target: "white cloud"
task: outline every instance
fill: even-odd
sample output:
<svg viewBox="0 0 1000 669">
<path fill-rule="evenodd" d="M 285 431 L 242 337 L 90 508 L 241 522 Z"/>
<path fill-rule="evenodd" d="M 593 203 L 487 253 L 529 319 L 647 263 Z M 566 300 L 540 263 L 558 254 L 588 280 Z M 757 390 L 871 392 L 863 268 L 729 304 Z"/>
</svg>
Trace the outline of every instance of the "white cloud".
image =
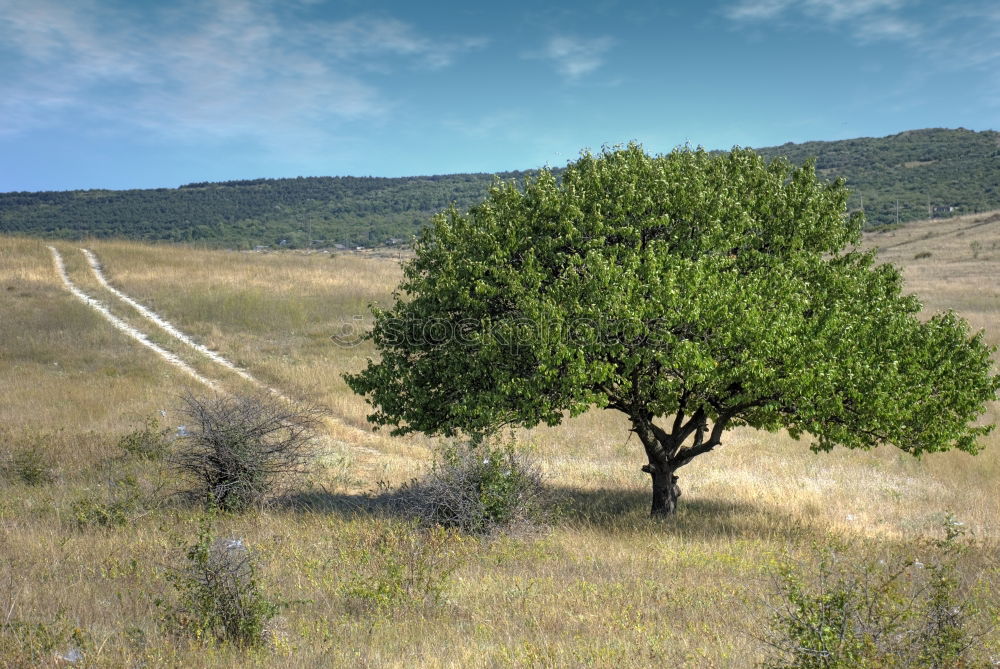
<svg viewBox="0 0 1000 669">
<path fill-rule="evenodd" d="M 365 78 L 366 67 L 435 69 L 448 66 L 459 52 L 483 45 L 474 39 L 437 40 L 421 34 L 412 26 L 391 18 L 357 18 L 340 22 L 317 22 L 296 14 L 294 5 L 280 6 L 258 0 L 221 0 L 207 4 L 192 0 L 143 14 L 138 10 L 112 9 L 96 0 L 34 0 L 31 4 L 13 0 L 0 0 L 0 67 L 6 71 L 0 82 L 0 133 L 11 134 L 33 127 L 43 127 L 67 112 L 102 121 L 105 126 L 138 128 L 178 137 L 252 137 L 262 142 L 310 141 L 329 132 L 331 123 L 383 116 L 393 103 Z"/>
<path fill-rule="evenodd" d="M 604 55 L 613 45 L 613 40 L 608 37 L 586 38 L 558 35 L 549 39 L 542 53 L 543 57 L 551 61 L 559 73 L 572 80 L 592 72 L 602 65 L 604 61 Z"/>
<path fill-rule="evenodd" d="M 395 19 L 369 16 L 316 26 L 313 30 L 324 38 L 327 48 L 340 57 L 350 57 L 383 53 L 411 57 L 434 69 L 450 65 L 459 52 L 484 47 L 488 41 L 482 38 L 464 38 L 448 40 L 436 40 L 417 34 L 411 26 Z"/>
<path fill-rule="evenodd" d="M 803 5 L 805 11 L 810 14 L 828 22 L 839 22 L 872 15 L 881 12 L 894 11 L 900 8 L 903 4 L 902 0 L 804 0 Z"/>
<path fill-rule="evenodd" d="M 917 40 L 924 32 L 923 27 L 918 23 L 894 16 L 878 16 L 866 18 L 854 27 L 854 36 L 862 41 L 871 42 L 886 39 L 908 41 Z"/>
<path fill-rule="evenodd" d="M 724 12 L 727 17 L 733 20 L 764 20 L 773 18 L 779 15 L 791 6 L 795 0 L 744 0 L 726 8 Z"/>
<path fill-rule="evenodd" d="M 903 18 L 898 12 L 906 7 L 904 0 L 742 0 L 724 8 L 724 15 L 732 21 L 739 23 L 769 22 L 783 24 L 805 23 L 831 29 L 846 29 L 859 41 L 872 41 L 882 39 L 911 40 L 920 36 L 924 30 L 917 22 Z"/>
</svg>

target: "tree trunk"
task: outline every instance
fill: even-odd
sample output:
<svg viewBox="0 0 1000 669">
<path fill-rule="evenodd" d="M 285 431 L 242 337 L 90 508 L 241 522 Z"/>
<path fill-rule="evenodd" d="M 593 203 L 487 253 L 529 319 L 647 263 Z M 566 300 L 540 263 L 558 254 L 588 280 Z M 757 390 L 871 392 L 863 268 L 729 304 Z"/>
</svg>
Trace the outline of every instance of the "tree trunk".
<svg viewBox="0 0 1000 669">
<path fill-rule="evenodd" d="M 687 424 L 683 422 L 685 416 L 683 411 L 679 411 L 674 421 L 672 432 L 667 432 L 654 424 L 652 413 L 647 411 L 628 413 L 633 429 L 643 444 L 649 463 L 641 469 L 650 475 L 652 480 L 652 495 L 651 516 L 664 517 L 674 514 L 681 494 L 677 481 L 676 470 L 685 465 L 698 456 L 711 451 L 721 443 L 721 436 L 727 424 L 745 406 L 722 410 L 713 424 L 711 432 L 706 441 L 707 425 L 706 412 L 699 407 L 689 418 Z M 693 435 L 693 442 L 686 448 L 682 444 Z"/>
<path fill-rule="evenodd" d="M 652 481 L 652 494 L 651 517 L 662 517 L 671 515 L 676 512 L 679 497 L 681 493 L 677 483 L 678 479 L 673 469 L 648 465 L 643 467 L 643 470 L 650 474 Z"/>
</svg>

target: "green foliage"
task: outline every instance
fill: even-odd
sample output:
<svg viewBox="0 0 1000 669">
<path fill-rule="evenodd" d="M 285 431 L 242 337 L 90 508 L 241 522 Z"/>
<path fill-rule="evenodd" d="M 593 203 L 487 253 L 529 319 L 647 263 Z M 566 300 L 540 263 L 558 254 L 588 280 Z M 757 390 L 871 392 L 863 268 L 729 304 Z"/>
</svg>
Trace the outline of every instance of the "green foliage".
<svg viewBox="0 0 1000 669">
<path fill-rule="evenodd" d="M 168 428 L 161 428 L 157 417 L 150 417 L 145 420 L 142 426 L 123 435 L 119 440 L 117 445 L 126 455 L 140 459 L 154 461 L 163 459 L 168 452 L 170 443 L 168 437 L 172 431 Z"/>
<path fill-rule="evenodd" d="M 341 552 L 341 560 L 355 566 L 353 573 L 341 588 L 350 605 L 366 612 L 383 614 L 400 607 L 433 606 L 440 604 L 450 577 L 461 564 L 461 537 L 441 527 L 420 531 L 404 525 L 378 526 L 358 544 Z"/>
<path fill-rule="evenodd" d="M 844 177 L 852 191 L 848 203 L 850 210 L 859 210 L 863 204 L 867 222 L 875 228 L 896 223 L 897 213 L 901 223 L 932 217 L 927 207 L 952 207 L 955 211 L 944 215 L 975 213 L 1000 208 L 1000 133 L 993 131 L 977 132 L 965 129 L 945 129 L 938 128 L 908 131 L 881 138 L 862 138 L 832 142 L 808 142 L 761 149 L 760 153 L 767 158 L 782 156 L 797 164 L 815 156 L 817 170 L 825 179 Z"/>
<path fill-rule="evenodd" d="M 786 562 L 776 570 L 777 593 L 774 611 L 765 641 L 773 652 L 765 666 L 777 669 L 822 669 L 868 667 L 917 667 L 934 668 L 976 666 L 973 654 L 983 628 L 984 612 L 965 586 L 957 563 L 962 550 L 954 524 L 949 525 L 947 540 L 923 547 L 927 564 L 917 559 L 888 558 L 858 564 L 844 546 L 819 548 L 819 561 L 816 573 L 806 576 L 798 563 Z"/>
<path fill-rule="evenodd" d="M 138 479 L 133 475 L 126 475 L 121 477 L 112 478 L 107 484 L 78 497 L 70 505 L 71 516 L 76 527 L 81 530 L 91 527 L 108 527 L 123 526 L 134 520 L 150 508 L 150 499 L 143 491 Z"/>
<path fill-rule="evenodd" d="M 655 416 L 682 412 L 714 419 L 727 415 L 753 427 L 814 434 L 817 448 L 871 446 L 888 441 L 916 454 L 956 446 L 971 451 L 985 428 L 966 426 L 995 394 L 1000 378 L 991 375 L 990 349 L 956 316 L 947 312 L 921 324 L 917 299 L 901 296 L 901 276 L 891 265 L 875 265 L 874 255 L 841 251 L 859 238 L 860 218 L 843 216 L 846 188 L 819 183 L 810 164 L 795 170 L 783 161 L 766 162 L 749 150 L 716 157 L 687 149 L 654 159 L 633 146 L 583 158 L 568 167 L 560 183 L 547 171 L 520 190 L 512 184 L 497 184 L 487 201 L 464 215 L 455 210 L 438 216 L 416 245 L 416 258 L 406 266 L 401 298 L 390 312 L 377 310 L 372 338 L 383 359 L 346 379 L 355 391 L 369 396 L 376 410 L 370 418 L 377 425 L 397 425 L 397 432 L 482 432 L 504 424 L 555 424 L 594 405 L 646 411 Z"/>
<path fill-rule="evenodd" d="M 282 607 L 266 595 L 259 584 L 257 560 L 240 539 L 217 538 L 212 531 L 212 514 L 201 520 L 197 541 L 186 549 L 186 564 L 181 568 L 168 572 L 166 577 L 175 590 L 176 598 L 157 600 L 164 622 L 169 629 L 202 641 L 214 640 L 249 647 L 262 646 L 266 641 L 267 626 Z"/>
<path fill-rule="evenodd" d="M 260 243 L 275 248 L 308 247 L 315 239 L 325 245 L 369 246 L 395 239 L 408 240 L 420 231 L 430 215 L 454 204 L 463 211 L 483 200 L 494 177 L 484 174 L 458 174 L 426 177 L 386 178 L 358 177 L 271 179 L 189 184 L 176 189 L 108 190 L 0 194 L 0 231 L 74 239 L 90 236 L 196 243 L 220 247 L 250 248 Z M 928 218 L 928 206 L 954 207 L 959 214 L 1000 208 L 1000 170 L 998 133 L 928 128 L 886 137 L 785 145 L 758 150 L 766 158 L 784 157 L 798 165 L 815 156 L 821 177 L 828 180 L 845 177 L 852 190 L 849 202 L 851 210 L 864 209 L 868 222 L 876 227 L 895 223 L 898 200 L 900 221 Z M 504 179 L 521 178 L 529 173 L 509 172 L 498 175 Z"/>
<path fill-rule="evenodd" d="M 519 450 L 513 442 L 497 443 L 484 440 L 471 444 L 452 443 L 438 449 L 430 472 L 421 479 L 404 486 L 396 501 L 404 512 L 415 517 L 424 525 L 438 525 L 472 534 L 494 535 L 531 527 L 541 519 L 544 502 L 541 472 L 536 462 L 524 450 Z"/>
<path fill-rule="evenodd" d="M 673 471 L 720 444 L 725 429 L 738 425 L 813 437 L 813 449 L 868 448 L 889 442 L 914 455 L 954 448 L 976 452 L 978 439 L 991 428 L 972 425 L 1000 386 L 981 334 L 970 335 L 967 324 L 949 311 L 922 323 L 916 298 L 903 295 L 899 271 L 851 248 L 859 239 L 862 217 L 845 213 L 848 192 L 843 182 L 822 183 L 810 162 L 797 169 L 782 159 L 768 162 L 749 149 L 714 156 L 700 150 L 679 150 L 655 158 L 634 145 L 580 158 L 558 178 L 546 171 L 522 185 L 497 183 L 485 202 L 464 214 L 455 209 L 439 215 L 419 239 L 392 309 L 377 310 L 370 338 L 382 356 L 359 373 L 346 375 L 347 384 L 375 407 L 368 420 L 399 432 L 488 434 L 505 425 L 553 425 L 596 406 L 626 413 L 649 458 L 654 490 L 654 511 L 672 512 L 678 493 Z M 664 416 L 674 417 L 664 428 L 655 422 Z"/>
<path fill-rule="evenodd" d="M 193 242 L 218 247 L 250 248 L 259 244 L 277 248 L 308 248 L 315 239 L 322 245 L 370 246 L 387 243 L 391 239 L 407 241 L 422 227 L 430 215 L 454 203 L 465 209 L 482 199 L 494 177 L 484 174 L 460 174 L 443 176 L 395 178 L 357 177 L 322 177 L 287 179 L 261 179 L 215 183 L 195 183 L 176 188 L 116 191 L 104 190 L 0 194 L 0 231 L 76 239 L 84 237 L 114 237 L 173 242 Z M 519 177 L 520 172 L 507 172 L 505 178 Z"/>
</svg>

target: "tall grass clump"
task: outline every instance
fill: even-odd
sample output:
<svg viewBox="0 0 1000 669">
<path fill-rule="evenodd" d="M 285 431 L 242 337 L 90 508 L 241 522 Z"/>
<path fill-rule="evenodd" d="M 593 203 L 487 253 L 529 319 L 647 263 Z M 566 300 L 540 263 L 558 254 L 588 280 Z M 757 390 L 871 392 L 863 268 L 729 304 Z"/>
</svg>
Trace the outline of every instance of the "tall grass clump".
<svg viewBox="0 0 1000 669">
<path fill-rule="evenodd" d="M 0 480 L 32 486 L 39 486 L 54 483 L 58 476 L 51 444 L 59 439 L 59 434 L 31 430 L 16 440 L 8 431 L 0 431 Z"/>
<path fill-rule="evenodd" d="M 241 511 L 260 506 L 279 493 L 290 478 L 307 474 L 315 457 L 317 431 L 327 410 L 317 407 L 299 408 L 270 395 L 261 393 L 253 395 L 200 397 L 192 394 L 184 395 L 181 412 L 191 423 L 183 427 L 168 460 L 188 483 L 187 494 L 223 511 Z"/>
<path fill-rule="evenodd" d="M 503 443 L 482 440 L 470 443 L 452 443 L 438 448 L 430 470 L 423 478 L 412 481 L 401 489 L 396 500 L 402 511 L 425 525 L 438 525 L 471 534 L 488 535 L 507 533 L 535 526 L 542 518 L 545 501 L 542 472 L 536 460 L 528 453 L 511 442 Z"/>
</svg>

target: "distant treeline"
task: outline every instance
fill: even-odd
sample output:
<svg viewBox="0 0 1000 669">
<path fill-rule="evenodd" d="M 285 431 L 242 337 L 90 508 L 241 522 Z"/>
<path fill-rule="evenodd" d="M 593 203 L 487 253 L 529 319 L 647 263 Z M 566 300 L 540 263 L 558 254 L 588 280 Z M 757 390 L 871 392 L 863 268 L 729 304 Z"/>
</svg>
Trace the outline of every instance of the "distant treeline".
<svg viewBox="0 0 1000 669">
<path fill-rule="evenodd" d="M 393 178 L 361 177 L 308 177 L 188 184 L 175 189 L 105 190 L 0 193 L 0 231 L 57 238 L 110 237 L 177 242 L 194 242 L 218 247 L 247 248 L 259 245 L 293 247 L 342 245 L 349 247 L 406 243 L 434 213 L 454 204 L 464 210 L 482 200 L 495 177 L 487 174 L 457 174 L 436 176 Z M 758 150 L 765 157 L 785 156 L 795 164 L 815 156 L 819 173 L 828 178 L 844 175 L 853 191 L 849 207 L 865 210 L 870 227 L 894 223 L 901 222 L 928 217 L 929 212 L 952 215 L 1000 208 L 1000 132 L 931 129 L 910 131 L 887 137 L 785 145 Z M 526 178 L 531 172 L 514 171 L 495 175 L 505 180 Z"/>
</svg>

